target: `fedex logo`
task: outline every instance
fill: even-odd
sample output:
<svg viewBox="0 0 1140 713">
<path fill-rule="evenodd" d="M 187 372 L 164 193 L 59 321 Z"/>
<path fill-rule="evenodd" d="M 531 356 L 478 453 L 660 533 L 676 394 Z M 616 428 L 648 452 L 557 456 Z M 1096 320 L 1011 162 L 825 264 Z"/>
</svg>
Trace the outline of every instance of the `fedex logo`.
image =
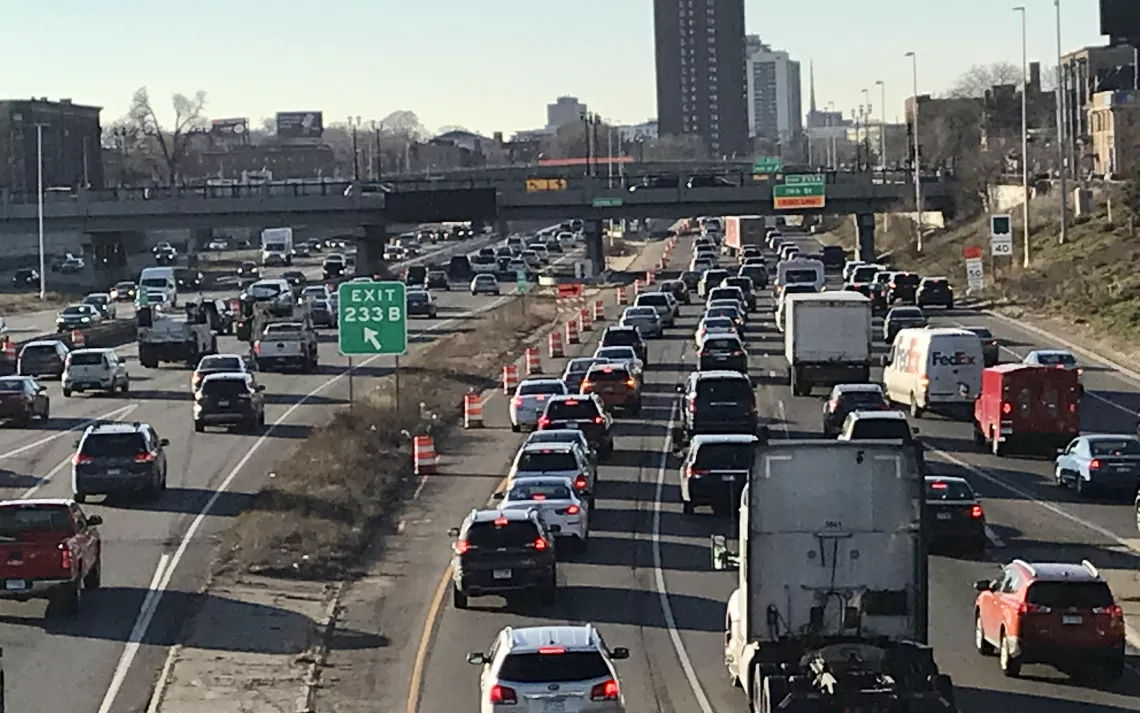
<svg viewBox="0 0 1140 713">
<path fill-rule="evenodd" d="M 959 350 L 952 355 L 947 355 L 940 352 L 933 352 L 931 356 L 932 361 L 935 365 L 944 366 L 953 366 L 974 365 L 976 361 L 976 357 L 965 353 Z"/>
</svg>

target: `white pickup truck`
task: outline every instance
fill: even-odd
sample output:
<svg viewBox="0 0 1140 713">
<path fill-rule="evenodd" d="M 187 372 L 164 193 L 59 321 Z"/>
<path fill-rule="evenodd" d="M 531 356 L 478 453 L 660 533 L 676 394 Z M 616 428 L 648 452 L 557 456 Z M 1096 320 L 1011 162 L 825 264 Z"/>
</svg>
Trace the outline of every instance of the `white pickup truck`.
<svg viewBox="0 0 1140 713">
<path fill-rule="evenodd" d="M 304 373 L 310 373 L 316 370 L 319 365 L 318 347 L 319 343 L 317 336 L 311 325 L 301 321 L 281 321 L 268 324 L 253 345 L 254 356 L 258 369 L 262 371 L 283 370 L 289 368 L 298 369 Z"/>
</svg>

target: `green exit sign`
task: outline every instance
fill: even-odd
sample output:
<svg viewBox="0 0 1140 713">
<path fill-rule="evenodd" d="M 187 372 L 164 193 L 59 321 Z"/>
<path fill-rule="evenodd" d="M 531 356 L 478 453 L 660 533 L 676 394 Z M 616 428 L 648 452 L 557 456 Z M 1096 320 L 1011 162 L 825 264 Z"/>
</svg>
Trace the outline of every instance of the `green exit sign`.
<svg viewBox="0 0 1140 713">
<path fill-rule="evenodd" d="M 798 174 L 794 174 L 785 176 L 784 183 L 789 186 L 798 185 L 822 185 L 825 183 L 823 175 L 817 174 L 810 174 L 806 175 Z"/>
<path fill-rule="evenodd" d="M 781 172 L 783 167 L 782 159 L 779 157 L 759 157 L 754 160 L 753 169 L 753 174 L 771 174 Z"/>
<path fill-rule="evenodd" d="M 605 208 L 620 207 L 624 204 L 622 198 L 600 197 L 598 198 L 594 198 L 592 204 L 594 208 Z"/>
</svg>

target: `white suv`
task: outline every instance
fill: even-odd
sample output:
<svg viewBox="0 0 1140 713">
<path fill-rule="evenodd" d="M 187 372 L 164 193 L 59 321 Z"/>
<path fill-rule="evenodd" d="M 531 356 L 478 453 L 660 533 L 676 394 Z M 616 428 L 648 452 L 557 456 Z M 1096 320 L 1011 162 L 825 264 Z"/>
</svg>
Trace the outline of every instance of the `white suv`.
<svg viewBox="0 0 1140 713">
<path fill-rule="evenodd" d="M 468 654 L 468 662 L 482 667 L 480 679 L 480 713 L 494 713 L 508 706 L 519 713 L 545 713 L 554 709 L 570 713 L 624 713 L 626 707 L 613 661 L 629 658 L 629 651 L 624 648 L 609 649 L 593 624 L 517 628 L 507 627 L 498 634 L 488 653 L 479 652 Z"/>
</svg>

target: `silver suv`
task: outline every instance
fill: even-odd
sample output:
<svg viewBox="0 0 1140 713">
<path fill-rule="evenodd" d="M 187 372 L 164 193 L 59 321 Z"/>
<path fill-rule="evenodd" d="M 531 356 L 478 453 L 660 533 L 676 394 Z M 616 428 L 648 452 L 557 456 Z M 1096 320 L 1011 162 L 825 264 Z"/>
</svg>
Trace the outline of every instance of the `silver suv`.
<svg viewBox="0 0 1140 713">
<path fill-rule="evenodd" d="M 613 661 L 629 658 L 629 651 L 624 648 L 609 649 L 593 624 L 508 628 L 499 632 L 488 653 L 468 653 L 467 662 L 481 667 L 480 686 L 480 713 L 492 713 L 505 704 L 519 713 L 545 713 L 554 709 L 570 713 L 625 713 L 625 702 Z"/>
</svg>

